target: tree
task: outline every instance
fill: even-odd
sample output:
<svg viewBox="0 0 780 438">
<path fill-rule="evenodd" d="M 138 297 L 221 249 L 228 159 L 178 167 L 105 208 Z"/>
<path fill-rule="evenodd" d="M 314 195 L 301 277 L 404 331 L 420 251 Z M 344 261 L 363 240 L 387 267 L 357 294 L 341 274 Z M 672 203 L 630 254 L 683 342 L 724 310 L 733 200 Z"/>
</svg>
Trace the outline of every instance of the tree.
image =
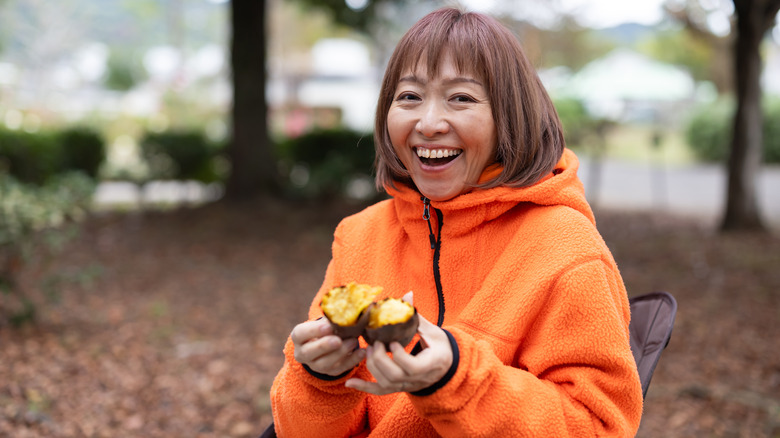
<svg viewBox="0 0 780 438">
<path fill-rule="evenodd" d="M 535 65 L 543 67 L 553 67 L 564 66 L 576 72 L 593 60 L 605 55 L 614 49 L 618 45 L 611 40 L 603 37 L 589 28 L 580 25 L 573 16 L 561 11 L 558 24 L 550 29 L 538 26 L 529 21 L 508 16 L 502 17 L 504 22 L 520 39 L 526 54 Z"/>
<path fill-rule="evenodd" d="M 666 13 L 684 26 L 683 32 L 708 49 L 702 51 L 702 47 L 682 47 L 678 45 L 671 49 L 672 53 L 683 49 L 690 57 L 692 48 L 694 57 L 704 55 L 708 63 L 707 75 L 709 80 L 714 84 L 720 94 L 734 92 L 733 63 L 733 53 L 732 49 L 735 31 L 722 32 L 715 32 L 710 28 L 711 15 L 715 13 L 724 14 L 718 10 L 718 2 L 708 2 L 705 8 L 700 0 L 669 0 L 664 6 Z M 684 64 L 688 64 L 692 59 L 688 59 Z M 693 45 L 689 42 L 684 44 L 688 46 Z M 666 53 L 664 57 L 669 57 L 670 53 Z M 676 62 L 677 60 L 669 59 L 669 61 Z"/>
<path fill-rule="evenodd" d="M 229 200 L 248 198 L 263 192 L 268 193 L 277 190 L 279 183 L 267 122 L 267 107 L 265 94 L 267 49 L 266 42 L 266 0 L 231 0 L 231 61 L 233 85 L 232 139 L 228 147 L 228 153 L 232 166 L 226 187 L 225 197 Z M 297 0 L 303 5 L 321 8 L 331 13 L 336 22 L 361 30 L 366 30 L 379 15 L 377 9 L 382 3 L 400 3 L 404 0 L 369 1 L 363 9 L 351 9 L 344 0 Z"/>
<path fill-rule="evenodd" d="M 780 0 L 733 0 L 735 9 L 730 32 L 733 81 L 737 105 L 734 117 L 728 169 L 728 185 L 726 195 L 726 207 L 720 228 L 725 231 L 748 230 L 764 230 L 757 198 L 757 179 L 761 165 L 763 136 L 763 112 L 761 103 L 762 93 L 760 81 L 762 66 L 760 47 L 765 35 L 773 26 L 780 7 Z M 682 22 L 697 35 L 704 36 L 709 31 L 705 25 L 706 19 L 701 16 L 703 9 L 698 0 L 687 0 L 684 8 L 680 8 L 678 2 L 668 1 L 666 9 L 673 17 Z"/>
<path fill-rule="evenodd" d="M 763 137 L 763 113 L 761 103 L 761 88 L 760 79 L 762 68 L 760 46 L 766 34 L 773 26 L 780 6 L 780 0 L 734 0 L 736 20 L 736 31 L 734 49 L 734 66 L 737 106 L 733 127 L 733 136 L 728 167 L 728 186 L 725 216 L 722 223 L 722 230 L 758 230 L 764 228 L 761 220 L 757 199 L 757 178 L 761 165 Z"/>
<path fill-rule="evenodd" d="M 267 109 L 265 88 L 266 80 L 266 0 L 232 0 L 230 4 L 231 14 L 231 60 L 233 87 L 234 92 L 232 114 L 232 139 L 228 148 L 228 152 L 232 166 L 225 193 L 227 200 L 248 198 L 259 193 L 272 191 L 278 185 L 276 168 L 271 150 L 271 144 L 267 124 Z"/>
</svg>

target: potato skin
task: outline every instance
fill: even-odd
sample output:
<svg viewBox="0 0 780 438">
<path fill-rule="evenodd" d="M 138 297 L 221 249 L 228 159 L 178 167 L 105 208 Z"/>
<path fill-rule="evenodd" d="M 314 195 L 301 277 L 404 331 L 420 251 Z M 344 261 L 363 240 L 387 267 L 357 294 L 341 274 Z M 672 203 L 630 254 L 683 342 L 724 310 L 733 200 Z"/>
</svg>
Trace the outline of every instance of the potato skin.
<svg viewBox="0 0 780 438">
<path fill-rule="evenodd" d="M 399 342 L 403 347 L 407 346 L 417 332 L 419 321 L 419 317 L 415 308 L 413 315 L 405 322 L 394 324 L 390 324 L 375 328 L 366 327 L 363 335 L 367 343 L 372 345 L 376 342 L 382 342 L 388 349 L 391 342 Z"/>
<path fill-rule="evenodd" d="M 330 323 L 334 333 L 342 339 L 357 338 L 363 334 L 368 324 L 370 311 L 374 304 L 370 304 L 367 308 L 363 310 L 355 323 L 351 325 L 345 326 L 340 325 L 330 320 L 326 314 L 325 316 Z"/>
</svg>

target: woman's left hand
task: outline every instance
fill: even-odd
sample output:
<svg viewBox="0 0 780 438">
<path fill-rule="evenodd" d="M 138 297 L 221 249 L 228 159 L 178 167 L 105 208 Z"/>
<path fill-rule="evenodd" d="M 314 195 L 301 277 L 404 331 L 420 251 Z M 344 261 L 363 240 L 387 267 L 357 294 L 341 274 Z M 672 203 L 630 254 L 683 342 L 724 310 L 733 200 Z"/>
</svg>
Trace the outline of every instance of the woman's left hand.
<svg viewBox="0 0 780 438">
<path fill-rule="evenodd" d="M 417 355 L 409 355 L 397 341 L 390 344 L 390 349 L 392 357 L 388 355 L 384 343 L 378 342 L 367 348 L 366 365 L 377 382 L 366 381 L 355 377 L 350 379 L 344 384 L 350 388 L 377 395 L 383 395 L 398 392 L 415 392 L 426 388 L 438 382 L 447 372 L 452 364 L 453 354 L 449 340 L 445 332 L 439 327 L 428 321 L 420 315 L 418 331 L 420 335 L 423 348 Z M 411 293 L 404 296 L 404 300 L 411 302 L 412 298 Z"/>
</svg>

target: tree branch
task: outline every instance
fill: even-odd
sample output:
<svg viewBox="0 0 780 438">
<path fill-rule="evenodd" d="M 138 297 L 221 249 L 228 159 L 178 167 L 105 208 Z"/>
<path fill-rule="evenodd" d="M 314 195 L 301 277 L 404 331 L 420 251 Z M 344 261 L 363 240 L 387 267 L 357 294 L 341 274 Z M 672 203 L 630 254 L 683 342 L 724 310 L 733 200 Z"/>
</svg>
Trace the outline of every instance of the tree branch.
<svg viewBox="0 0 780 438">
<path fill-rule="evenodd" d="M 681 9 L 675 9 L 665 3 L 663 6 L 664 11 L 672 18 L 680 23 L 697 38 L 703 40 L 712 46 L 716 46 L 720 45 L 730 37 L 721 37 L 711 32 L 704 23 L 695 19 L 689 6 L 687 6 Z"/>
</svg>

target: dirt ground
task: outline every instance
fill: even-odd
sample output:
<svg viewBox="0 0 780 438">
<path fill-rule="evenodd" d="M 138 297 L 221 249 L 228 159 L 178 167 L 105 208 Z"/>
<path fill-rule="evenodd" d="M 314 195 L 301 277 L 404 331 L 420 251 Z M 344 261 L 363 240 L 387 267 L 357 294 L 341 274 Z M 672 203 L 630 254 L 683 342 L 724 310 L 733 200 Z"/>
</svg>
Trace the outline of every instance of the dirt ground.
<svg viewBox="0 0 780 438">
<path fill-rule="evenodd" d="M 267 199 L 238 206 L 216 204 L 164 212 L 100 213 L 83 223 L 78 234 L 52 255 L 37 250 L 19 272 L 19 290 L 37 302 L 37 322 L 17 328 L 0 324 L 0 437 L 256 437 L 270 421 L 268 389 L 282 361 L 281 347 L 293 325 L 303 319 L 309 302 L 321 281 L 329 255 L 332 232 L 340 217 L 359 209 L 359 205 L 313 204 Z M 598 212 L 598 225 L 615 256 L 631 296 L 655 290 L 668 290 L 678 299 L 679 311 L 672 340 L 660 361 L 648 393 L 639 437 L 780 437 L 780 353 L 778 325 L 780 318 L 780 236 L 718 235 L 708 225 L 681 218 L 632 213 Z M 0 297 L 0 312 L 7 312 L 16 304 L 11 296 Z"/>
</svg>

